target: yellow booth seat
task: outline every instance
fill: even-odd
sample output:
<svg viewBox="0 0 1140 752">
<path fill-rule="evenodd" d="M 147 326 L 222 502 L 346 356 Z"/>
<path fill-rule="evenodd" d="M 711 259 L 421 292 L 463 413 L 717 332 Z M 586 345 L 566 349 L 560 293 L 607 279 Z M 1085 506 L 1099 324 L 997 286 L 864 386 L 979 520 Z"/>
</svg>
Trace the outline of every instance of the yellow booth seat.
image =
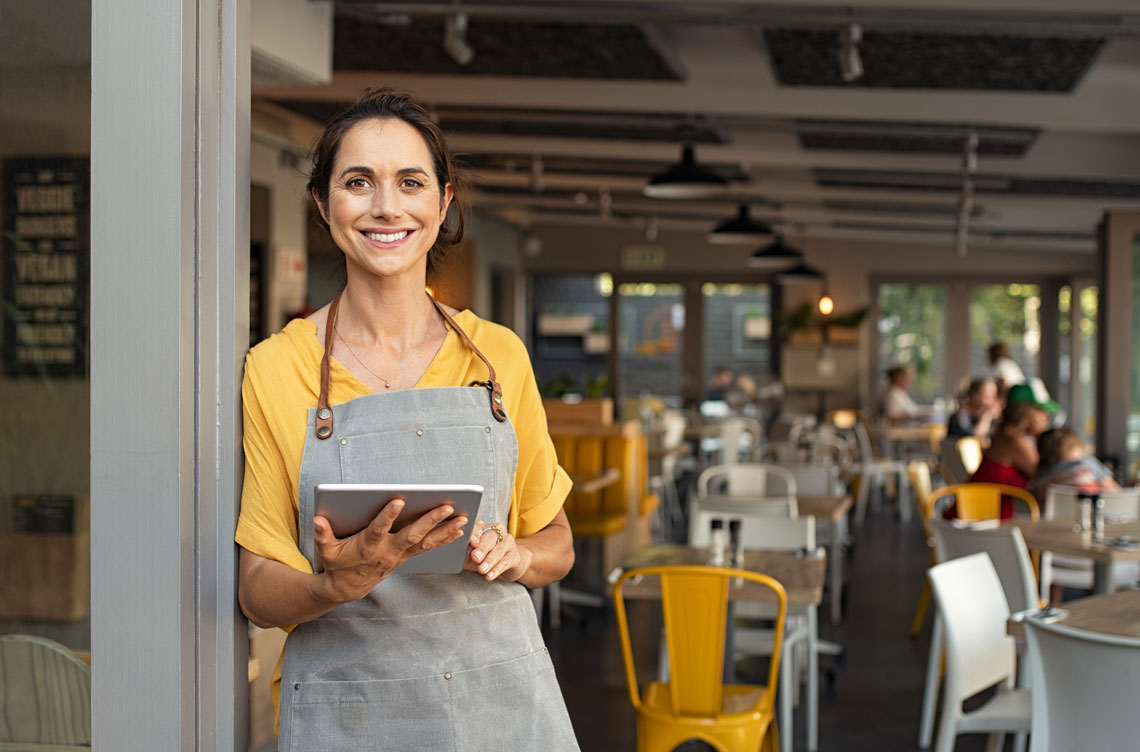
<svg viewBox="0 0 1140 752">
<path fill-rule="evenodd" d="M 597 477 L 609 470 L 618 470 L 621 479 L 598 490 L 573 489 L 564 505 L 575 538 L 606 539 L 605 566 L 616 566 L 622 554 L 648 542 L 648 517 L 659 501 L 657 495 L 648 492 L 648 445 L 636 422 L 628 422 L 608 427 L 579 428 L 560 431 L 558 426 L 551 425 L 551 434 L 560 464 L 571 476 L 580 479 Z M 619 544 L 607 542 L 618 537 L 623 541 Z"/>
</svg>

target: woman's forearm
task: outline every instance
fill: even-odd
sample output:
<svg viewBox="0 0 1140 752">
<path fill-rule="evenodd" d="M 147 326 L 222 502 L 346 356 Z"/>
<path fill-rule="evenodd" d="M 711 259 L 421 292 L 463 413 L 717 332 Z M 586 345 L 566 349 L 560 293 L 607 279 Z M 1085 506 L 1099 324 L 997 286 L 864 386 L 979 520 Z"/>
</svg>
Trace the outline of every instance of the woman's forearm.
<svg viewBox="0 0 1140 752">
<path fill-rule="evenodd" d="M 532 535 L 517 541 L 517 546 L 530 552 L 531 559 L 528 567 L 518 581 L 530 588 L 538 588 L 559 580 L 566 576 L 573 565 L 575 558 L 571 531 L 564 512 L 560 512 L 558 517 L 548 526 Z"/>
<path fill-rule="evenodd" d="M 251 622 L 261 627 L 280 627 L 304 623 L 320 617 L 342 603 L 333 597 L 320 575 L 301 572 L 277 561 L 265 558 L 241 548 L 238 598 L 243 612 Z"/>
</svg>

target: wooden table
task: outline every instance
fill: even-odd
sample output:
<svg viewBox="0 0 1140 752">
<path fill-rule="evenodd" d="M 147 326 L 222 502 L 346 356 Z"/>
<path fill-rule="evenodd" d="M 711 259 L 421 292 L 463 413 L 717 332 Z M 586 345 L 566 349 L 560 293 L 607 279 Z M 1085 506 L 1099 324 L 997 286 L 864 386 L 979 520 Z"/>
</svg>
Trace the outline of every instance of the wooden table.
<svg viewBox="0 0 1140 752">
<path fill-rule="evenodd" d="M 619 469 L 615 468 L 610 468 L 596 475 L 586 474 L 569 474 L 575 490 L 582 493 L 589 493 L 599 491 L 620 481 L 621 477 L 621 473 Z"/>
<path fill-rule="evenodd" d="M 853 503 L 851 495 L 831 496 L 810 496 L 798 495 L 796 499 L 798 512 L 801 517 L 811 516 L 815 518 L 818 543 L 828 549 L 829 576 L 831 583 L 830 612 L 831 623 L 838 624 L 840 620 L 843 574 L 842 568 L 844 557 L 843 547 L 847 536 L 847 514 Z M 770 497 L 715 495 L 694 500 L 699 508 L 731 514 L 734 506 L 740 508 L 751 503 L 779 500 L 787 497 Z"/>
<path fill-rule="evenodd" d="M 942 440 L 947 436 L 947 423 L 928 423 L 909 425 L 898 425 L 890 426 L 885 429 L 885 435 L 888 440 L 895 444 L 903 442 L 926 442 L 933 456 L 939 456 Z M 897 453 L 892 453 L 892 456 L 897 456 Z"/>
<path fill-rule="evenodd" d="M 1132 638 L 1140 638 L 1140 590 L 1122 590 L 1116 592 L 1079 599 L 1063 603 L 1058 607 L 1069 613 L 1057 622 L 1065 626 L 1103 634 Z M 1023 613 L 1014 615 L 1007 623 L 1007 632 L 1016 637 L 1024 637 Z"/>
<path fill-rule="evenodd" d="M 1117 562 L 1140 560 L 1140 548 L 1122 548 L 1092 540 L 1091 533 L 1075 532 L 1072 521 L 1048 521 L 1012 520 L 1004 524 L 1015 524 L 1021 531 L 1030 550 L 1042 550 L 1065 555 L 1091 559 L 1094 566 L 1094 592 L 1099 594 L 1110 593 L 1113 587 L 1112 566 Z M 1112 523 L 1105 526 L 1105 541 L 1126 535 L 1140 541 L 1140 522 Z"/>
<path fill-rule="evenodd" d="M 823 550 L 818 548 L 816 554 L 804 556 L 798 552 L 745 549 L 742 568 L 772 576 L 785 588 L 789 613 L 798 612 L 804 614 L 807 624 L 808 685 L 807 698 L 807 747 L 810 752 L 818 751 L 818 636 L 817 607 L 821 601 L 827 558 Z M 682 565 L 705 565 L 708 560 L 708 548 L 672 544 L 661 544 L 639 549 L 623 562 L 623 570 L 655 566 Z M 770 589 L 762 585 L 745 581 L 729 588 L 730 601 L 743 602 L 776 603 L 777 599 Z M 658 577 L 648 577 L 636 582 L 628 580 L 623 588 L 623 596 L 633 599 L 660 599 L 660 586 Z M 780 706 L 788 714 L 787 721 L 781 724 L 781 750 L 791 752 L 790 695 L 783 695 Z M 726 667 L 731 667 L 732 645 L 730 629 L 726 641 Z M 780 684 L 785 693 L 792 684 L 785 676 Z"/>
</svg>

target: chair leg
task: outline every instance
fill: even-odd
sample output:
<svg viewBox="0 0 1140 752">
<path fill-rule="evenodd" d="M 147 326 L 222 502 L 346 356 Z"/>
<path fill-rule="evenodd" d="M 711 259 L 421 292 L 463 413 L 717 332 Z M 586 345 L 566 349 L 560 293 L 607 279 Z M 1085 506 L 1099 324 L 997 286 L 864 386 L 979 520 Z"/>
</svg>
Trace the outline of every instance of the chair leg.
<svg viewBox="0 0 1140 752">
<path fill-rule="evenodd" d="M 761 752 L 780 752 L 779 732 L 777 726 L 777 722 L 773 719 L 766 730 L 761 749 Z"/>
<path fill-rule="evenodd" d="M 796 684 L 794 674 L 794 644 L 789 645 L 786 640 L 781 650 L 781 667 L 779 681 L 779 736 L 780 734 L 779 745 L 785 752 L 792 752 L 792 702 L 794 697 Z"/>
<path fill-rule="evenodd" d="M 911 633 L 912 637 L 917 637 L 921 633 L 924 622 L 931 592 L 929 582 L 924 580 L 923 588 L 918 601 L 911 627 Z"/>
<path fill-rule="evenodd" d="M 549 597 L 550 625 L 552 629 L 559 629 L 561 625 L 561 599 L 560 584 L 557 580 L 546 587 Z"/>
<path fill-rule="evenodd" d="M 939 615 L 935 612 L 932 633 L 930 651 L 928 658 L 926 681 L 924 691 L 920 727 L 919 746 L 923 749 L 929 748 L 932 742 L 935 705 L 936 705 L 941 672 L 941 659 L 943 646 L 942 625 Z"/>
<path fill-rule="evenodd" d="M 864 473 L 860 473 L 854 481 L 857 487 L 855 506 L 855 521 L 857 526 L 861 526 L 864 522 L 867 510 L 869 482 L 869 477 Z"/>
</svg>

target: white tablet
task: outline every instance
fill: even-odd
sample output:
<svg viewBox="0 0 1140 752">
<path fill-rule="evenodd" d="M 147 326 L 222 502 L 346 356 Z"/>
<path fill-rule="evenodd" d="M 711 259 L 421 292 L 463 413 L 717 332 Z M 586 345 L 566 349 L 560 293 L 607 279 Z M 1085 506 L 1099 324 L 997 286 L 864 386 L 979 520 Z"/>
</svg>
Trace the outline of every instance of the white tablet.
<svg viewBox="0 0 1140 752">
<path fill-rule="evenodd" d="M 328 518 L 333 534 L 338 538 L 348 537 L 364 529 L 388 502 L 396 498 L 402 498 L 406 504 L 391 528 L 395 532 L 444 503 L 450 503 L 455 511 L 449 519 L 465 515 L 468 520 L 461 537 L 447 544 L 414 556 L 397 570 L 401 574 L 425 574 L 458 573 L 462 570 L 484 487 L 473 484 L 318 484 L 315 490 L 315 514 Z M 317 553 L 317 571 L 322 570 Z"/>
</svg>

